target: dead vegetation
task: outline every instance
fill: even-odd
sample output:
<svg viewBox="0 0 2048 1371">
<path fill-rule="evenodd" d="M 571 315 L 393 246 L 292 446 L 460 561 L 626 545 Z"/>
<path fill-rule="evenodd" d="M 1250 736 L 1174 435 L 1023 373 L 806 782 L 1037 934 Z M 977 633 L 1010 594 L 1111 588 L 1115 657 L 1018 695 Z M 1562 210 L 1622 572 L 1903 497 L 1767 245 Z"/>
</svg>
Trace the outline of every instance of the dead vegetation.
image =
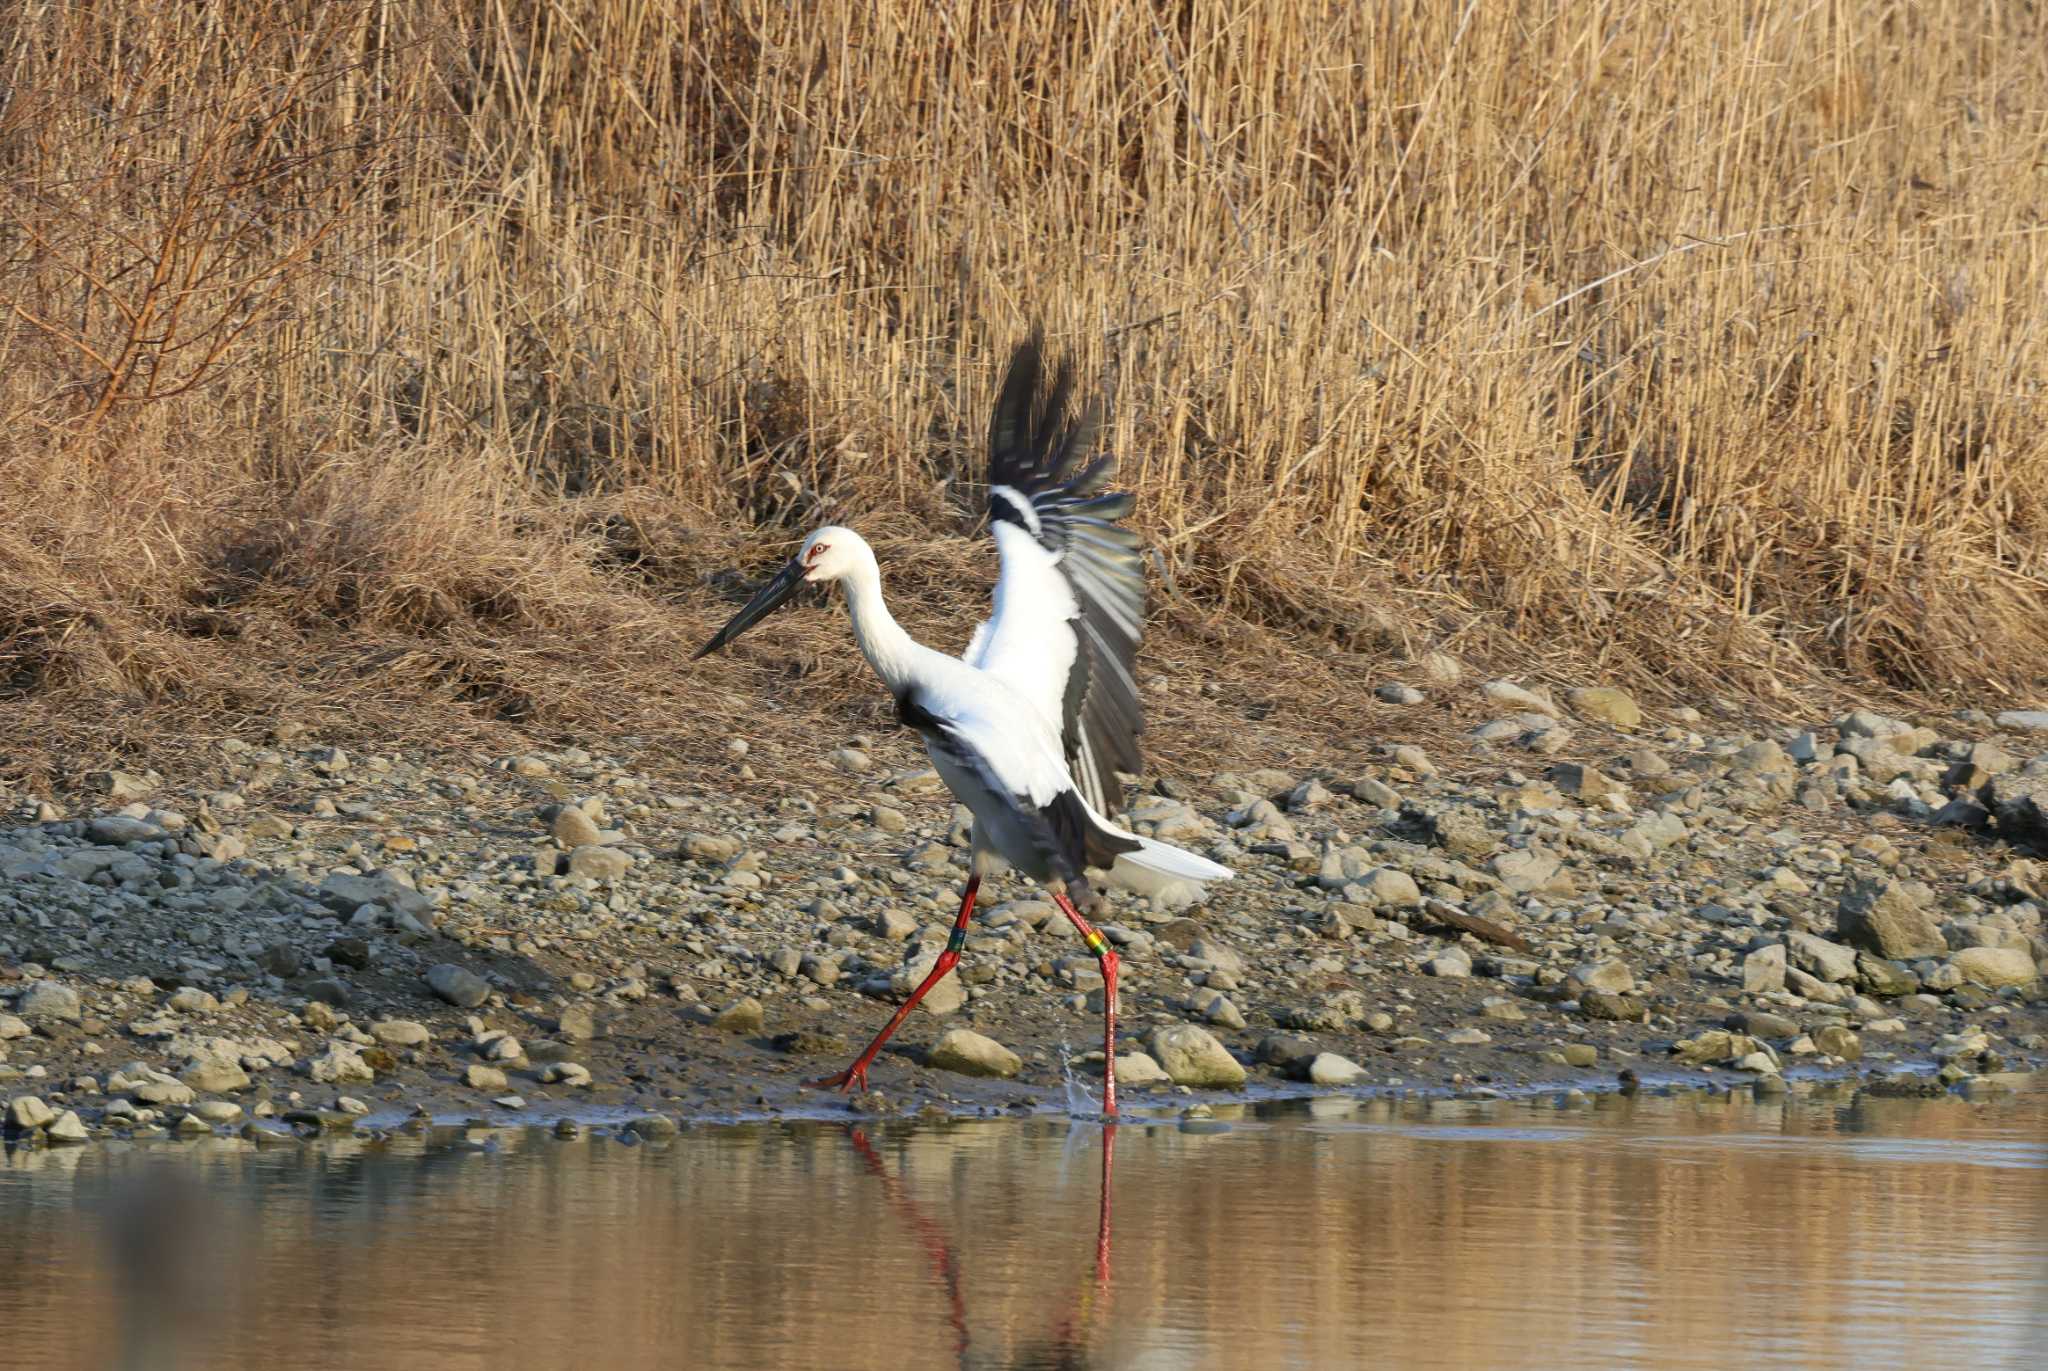
<svg viewBox="0 0 2048 1371">
<path fill-rule="evenodd" d="M 2048 675 L 2048 341 L 2048 22 L 2039 6 L 1451 3 L 734 3 L 223 0 L 200 6 L 17 5 L 0 18 L 0 737 L 17 772 L 52 754 L 162 748 L 292 711 L 339 727 L 605 729 L 674 742 L 730 725 L 777 672 L 803 675 L 786 708 L 868 719 L 824 615 L 788 622 L 737 664 L 683 660 L 726 607 L 725 588 L 825 518 L 857 522 L 877 540 L 910 618 L 958 640 L 989 572 L 956 537 L 972 525 L 982 419 L 1005 347 L 1038 313 L 1115 395 L 1108 430 L 1159 550 L 1161 721 L 1242 748 L 1248 700 L 1356 744 L 1364 686 L 1402 658 L 1440 647 L 1496 670 L 1793 703 L 1827 692 L 2038 696 Z"/>
</svg>

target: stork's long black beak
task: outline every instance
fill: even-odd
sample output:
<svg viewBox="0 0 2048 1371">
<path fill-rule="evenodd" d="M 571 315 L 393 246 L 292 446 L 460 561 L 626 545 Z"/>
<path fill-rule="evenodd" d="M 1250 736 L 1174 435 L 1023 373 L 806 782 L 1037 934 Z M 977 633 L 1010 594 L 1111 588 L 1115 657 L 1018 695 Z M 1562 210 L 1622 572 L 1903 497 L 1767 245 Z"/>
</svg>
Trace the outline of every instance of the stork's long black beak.
<svg viewBox="0 0 2048 1371">
<path fill-rule="evenodd" d="M 692 656 L 694 661 L 729 644 L 792 597 L 804 584 L 805 566 L 794 558 L 760 588 L 747 603 L 719 632 Z"/>
</svg>

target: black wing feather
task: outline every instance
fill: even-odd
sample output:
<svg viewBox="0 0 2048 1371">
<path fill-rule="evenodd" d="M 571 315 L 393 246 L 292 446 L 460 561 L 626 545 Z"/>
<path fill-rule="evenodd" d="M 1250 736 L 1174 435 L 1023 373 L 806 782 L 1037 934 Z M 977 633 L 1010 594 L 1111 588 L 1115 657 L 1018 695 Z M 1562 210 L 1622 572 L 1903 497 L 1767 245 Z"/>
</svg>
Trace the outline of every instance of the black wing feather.
<svg viewBox="0 0 2048 1371">
<path fill-rule="evenodd" d="M 1135 681 L 1136 651 L 1144 615 L 1145 591 L 1139 535 L 1116 524 L 1134 508 L 1135 496 L 1123 491 L 1102 493 L 1117 471 L 1113 454 L 1083 464 L 1098 432 L 1099 410 L 1093 402 L 1073 413 L 1073 367 L 1063 358 L 1046 382 L 1042 330 L 1037 327 L 1012 355 L 989 427 L 990 486 L 1015 490 L 1031 505 L 1029 515 L 1004 498 L 990 498 L 990 518 L 1015 523 L 1056 554 L 1080 610 L 1071 623 L 1077 639 L 1077 656 L 1064 693 L 1062 738 L 1068 766 L 1087 801 L 1106 816 L 1121 808 L 1122 789 L 1115 773 L 1138 773 L 1142 764 L 1138 740 L 1145 724 Z"/>
</svg>

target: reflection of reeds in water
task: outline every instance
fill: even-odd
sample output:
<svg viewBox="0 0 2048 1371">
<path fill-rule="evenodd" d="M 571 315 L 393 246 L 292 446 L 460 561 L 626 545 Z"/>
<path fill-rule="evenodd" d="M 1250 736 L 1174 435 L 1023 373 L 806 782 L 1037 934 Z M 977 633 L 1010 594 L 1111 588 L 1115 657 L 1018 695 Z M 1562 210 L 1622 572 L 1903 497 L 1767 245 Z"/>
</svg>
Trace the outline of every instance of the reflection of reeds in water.
<svg viewBox="0 0 2048 1371">
<path fill-rule="evenodd" d="M 1058 1126 L 1002 1121 L 869 1129 L 866 1156 L 841 1126 L 700 1130 L 663 1149 L 509 1136 L 499 1156 L 441 1150 L 424 1162 L 363 1145 L 278 1157 L 224 1144 L 189 1148 L 197 1173 L 246 1199 L 252 1257 L 193 1365 L 328 1364 L 447 1368 L 529 1366 L 931 1366 L 970 1366 L 1593 1365 L 1618 1352 L 1642 1366 L 1981 1364 L 2041 1294 L 2043 1134 L 2048 1096 L 1986 1107 L 1955 1100 L 1760 1109 L 1727 1101 L 1603 1100 L 1586 1116 L 1506 1107 L 1364 1105 L 1344 1119 L 1197 1135 L 1168 1125 L 1119 1129 L 1114 1279 L 1100 1283 L 1098 1134 L 1069 1150 Z M 21 1364 L 108 1364 L 114 1291 L 148 1286 L 88 1278 L 94 1249 L 70 1224 L 30 1222 L 20 1196 L 96 1191 L 134 1160 L 88 1151 L 13 1157 L 32 1185 L 0 1187 L 0 1225 L 40 1235 L 0 1295 Z M 166 1221 L 215 1245 L 237 1228 L 218 1208 Z M 1455 1132 L 1412 1125 L 1489 1116 L 1498 1127 Z M 145 1269 L 174 1271 L 188 1248 L 157 1248 Z"/>
</svg>

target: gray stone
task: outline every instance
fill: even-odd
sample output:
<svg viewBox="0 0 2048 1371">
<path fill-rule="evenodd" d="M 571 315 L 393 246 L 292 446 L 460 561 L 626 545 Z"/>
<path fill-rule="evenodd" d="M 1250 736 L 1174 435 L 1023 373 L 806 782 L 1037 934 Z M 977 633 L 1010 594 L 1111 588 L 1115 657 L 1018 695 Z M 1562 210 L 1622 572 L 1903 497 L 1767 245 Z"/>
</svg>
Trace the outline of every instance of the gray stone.
<svg viewBox="0 0 2048 1371">
<path fill-rule="evenodd" d="M 1227 996 L 1218 991 L 1195 996 L 1194 1006 L 1207 1022 L 1232 1029 L 1242 1029 L 1247 1026 L 1243 1015 Z"/>
<path fill-rule="evenodd" d="M 315 1083 L 330 1084 L 365 1084 L 375 1082 L 375 1073 L 353 1045 L 336 1041 L 330 1044 L 326 1050 L 308 1059 L 306 1073 Z"/>
<path fill-rule="evenodd" d="M 90 1135 L 76 1111 L 66 1110 L 47 1126 L 44 1136 L 52 1143 L 68 1145 L 82 1144 L 90 1141 Z"/>
<path fill-rule="evenodd" d="M 1247 1078 L 1243 1066 L 1207 1031 L 1194 1025 L 1182 1024 L 1156 1028 L 1147 1042 L 1152 1056 L 1175 1083 L 1194 1087 L 1233 1088 L 1242 1086 Z"/>
<path fill-rule="evenodd" d="M 508 1087 L 508 1078 L 504 1070 L 479 1064 L 472 1064 L 465 1068 L 464 1083 L 471 1088 L 488 1093 L 502 1091 Z"/>
<path fill-rule="evenodd" d="M 1787 968 L 1786 948 L 1781 944 L 1770 944 L 1745 953 L 1742 964 L 1743 988 L 1746 993 L 1759 994 L 1781 991 L 1785 988 Z"/>
<path fill-rule="evenodd" d="M 597 1037 L 598 1027 L 593 1012 L 585 1006 L 571 1005 L 563 1008 L 557 1016 L 556 1031 L 559 1037 L 568 1042 L 587 1042 Z"/>
<path fill-rule="evenodd" d="M 167 836 L 164 828 L 146 820 L 120 815 L 106 815 L 93 818 L 87 823 L 86 836 L 90 841 L 104 845 L 119 846 L 158 840 Z"/>
<path fill-rule="evenodd" d="M 917 920 L 901 910 L 891 907 L 883 910 L 876 915 L 872 927 L 876 935 L 891 941 L 899 941 L 909 938 L 917 932 L 919 925 Z"/>
<path fill-rule="evenodd" d="M 193 1058 L 180 1074 L 180 1080 L 197 1092 L 215 1094 L 246 1089 L 251 1083 L 249 1076 L 238 1062 L 215 1058 Z"/>
<path fill-rule="evenodd" d="M 25 1021 L 12 1014 L 0 1013 L 0 1042 L 15 1040 L 29 1036 L 33 1031 Z"/>
<path fill-rule="evenodd" d="M 593 818 L 581 807 L 573 804 L 561 806 L 549 828 L 557 844 L 567 851 L 586 845 L 601 845 L 604 841 L 604 835 Z"/>
<path fill-rule="evenodd" d="M 736 1034 L 749 1034 L 761 1032 L 765 1023 L 765 1010 L 759 1000 L 751 997 L 743 997 L 723 1007 L 713 1019 L 713 1026 L 725 1032 Z"/>
<path fill-rule="evenodd" d="M 1579 966 L 1571 974 L 1581 987 L 1623 994 L 1635 989 L 1634 976 L 1626 963 L 1617 958 L 1609 958 Z"/>
<path fill-rule="evenodd" d="M 434 966 L 426 973 L 425 980 L 436 995 L 447 1002 L 463 1008 L 475 1008 L 484 1003 L 490 993 L 488 984 L 478 975 L 454 964 L 442 963 Z"/>
<path fill-rule="evenodd" d="M 1788 934 L 1786 941 L 1788 959 L 1792 965 L 1824 982 L 1843 982 L 1853 979 L 1856 968 L 1855 949 L 1802 932 Z"/>
<path fill-rule="evenodd" d="M 1430 975 L 1448 978 L 1463 978 L 1472 975 L 1473 963 L 1470 955 L 1463 947 L 1454 944 L 1426 962 L 1425 968 Z"/>
<path fill-rule="evenodd" d="M 1842 895 L 1837 908 L 1836 930 L 1839 940 L 1892 960 L 1907 960 L 1945 953 L 1947 944 L 1938 925 L 1925 909 L 1930 892 L 1914 883 L 1868 878 L 1852 880 Z"/>
<path fill-rule="evenodd" d="M 1019 1056 L 995 1040 L 965 1028 L 954 1028 L 945 1033 L 927 1053 L 927 1064 L 936 1068 L 974 1076 L 1005 1078 L 1015 1077 L 1022 1068 Z"/>
<path fill-rule="evenodd" d="M 15 1013 L 30 1024 L 49 1021 L 78 1022 L 82 1016 L 81 998 L 77 990 L 57 982 L 44 980 L 31 983 L 16 1000 Z"/>
<path fill-rule="evenodd" d="M 186 986 L 180 988 L 171 995 L 166 1002 L 167 1008 L 182 1013 L 206 1015 L 218 1013 L 221 1007 L 219 1002 L 212 994 L 195 987 Z"/>
<path fill-rule="evenodd" d="M 433 911 L 433 900 L 416 889 L 396 872 L 387 868 L 366 876 L 338 873 L 327 876 L 316 891 L 316 898 L 327 908 L 345 918 L 366 904 L 409 915 L 422 922 L 429 920 Z"/>
<path fill-rule="evenodd" d="M 2015 731 L 2048 733 L 2048 710 L 2010 710 L 2001 712 L 1994 718 L 1998 727 Z"/>
<path fill-rule="evenodd" d="M 1492 858 L 1489 864 L 1493 873 L 1511 894 L 1525 894 L 1545 889 L 1559 876 L 1562 865 L 1560 857 L 1543 850 L 1531 848 L 1504 852 Z"/>
<path fill-rule="evenodd" d="M 1311 1083 L 1323 1086 L 1341 1086 L 1353 1084 L 1367 1075 L 1364 1068 L 1347 1058 L 1333 1053 L 1323 1052 L 1316 1055 L 1308 1064 L 1307 1075 Z"/>
<path fill-rule="evenodd" d="M 1640 707 L 1628 692 L 1614 687 L 1584 687 L 1567 692 L 1567 700 L 1572 710 L 1582 718 L 1609 724 L 1619 728 L 1632 729 L 1639 727 L 1643 719 Z"/>
<path fill-rule="evenodd" d="M 2038 970 L 2031 955 L 2023 949 L 2015 948 L 1972 947 L 1957 951 L 1948 961 L 1967 981 L 1989 989 L 2027 985 L 2038 978 Z"/>
<path fill-rule="evenodd" d="M 1820 1051 L 1847 1061 L 1860 1060 L 1863 1051 L 1859 1036 L 1844 1025 L 1832 1024 L 1817 1028 L 1812 1035 L 1814 1044 Z"/>
<path fill-rule="evenodd" d="M 1115 1063 L 1115 1078 L 1119 1085 L 1136 1087 L 1167 1082 L 1171 1079 L 1157 1061 L 1146 1052 L 1134 1050 L 1117 1056 Z"/>
<path fill-rule="evenodd" d="M 568 858 L 568 875 L 601 882 L 612 882 L 621 879 L 631 871 L 633 863 L 630 854 L 618 848 L 587 843 L 572 850 Z"/>
<path fill-rule="evenodd" d="M 1585 1018 L 1622 1022 L 1639 1022 L 1645 1018 L 1648 1010 L 1641 1000 L 1633 996 L 1598 990 L 1588 990 L 1580 998 L 1580 1012 Z"/>
<path fill-rule="evenodd" d="M 382 1020 L 372 1024 L 369 1030 L 372 1037 L 385 1047 L 406 1048 L 422 1046 L 431 1041 L 431 1031 L 417 1021 L 403 1020 Z"/>
<path fill-rule="evenodd" d="M 37 1130 L 45 1127 L 55 1119 L 55 1112 L 39 1098 L 34 1096 L 19 1096 L 9 1102 L 7 1118 L 10 1125 L 17 1130 Z"/>
</svg>

